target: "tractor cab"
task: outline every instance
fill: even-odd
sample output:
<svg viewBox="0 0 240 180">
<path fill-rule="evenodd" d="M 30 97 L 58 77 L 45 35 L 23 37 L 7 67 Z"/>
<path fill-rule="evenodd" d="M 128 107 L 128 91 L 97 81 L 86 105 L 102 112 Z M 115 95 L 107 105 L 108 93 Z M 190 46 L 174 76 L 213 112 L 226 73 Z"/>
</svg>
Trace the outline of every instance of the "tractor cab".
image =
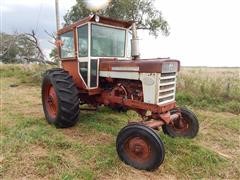
<svg viewBox="0 0 240 180">
<path fill-rule="evenodd" d="M 61 42 L 61 46 L 59 46 L 59 54 L 61 59 L 61 63 L 64 69 L 66 69 L 73 73 L 74 78 L 77 73 L 79 74 L 78 84 L 79 88 L 89 90 L 98 88 L 99 80 L 99 60 L 102 59 L 108 60 L 112 59 L 125 60 L 131 60 L 131 33 L 129 28 L 131 27 L 132 23 L 131 21 L 122 21 L 114 20 L 110 18 L 102 17 L 95 15 L 91 15 L 72 24 L 64 28 L 57 32 Z"/>
</svg>

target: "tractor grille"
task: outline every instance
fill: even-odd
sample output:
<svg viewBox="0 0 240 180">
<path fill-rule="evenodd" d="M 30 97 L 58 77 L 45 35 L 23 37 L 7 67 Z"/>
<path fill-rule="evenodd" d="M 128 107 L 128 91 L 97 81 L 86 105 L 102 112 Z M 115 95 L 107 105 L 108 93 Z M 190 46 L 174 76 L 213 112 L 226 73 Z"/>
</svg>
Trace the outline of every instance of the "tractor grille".
<svg viewBox="0 0 240 180">
<path fill-rule="evenodd" d="M 175 100 L 175 96 L 176 82 L 176 73 L 174 72 L 170 72 L 172 73 L 161 73 L 159 77 L 159 81 L 158 96 L 158 105 L 159 105 L 170 102 Z"/>
</svg>

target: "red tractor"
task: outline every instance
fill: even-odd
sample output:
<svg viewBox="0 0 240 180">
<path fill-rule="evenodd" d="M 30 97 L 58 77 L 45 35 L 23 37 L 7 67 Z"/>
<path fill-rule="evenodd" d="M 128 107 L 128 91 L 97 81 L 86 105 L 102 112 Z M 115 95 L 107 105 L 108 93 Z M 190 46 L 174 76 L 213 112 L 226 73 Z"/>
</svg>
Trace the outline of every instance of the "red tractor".
<svg viewBox="0 0 240 180">
<path fill-rule="evenodd" d="M 121 110 L 126 110 L 130 109 L 135 111 L 142 117 L 142 121 L 136 122 L 131 122 L 122 129 L 117 136 L 116 147 L 119 158 L 127 164 L 132 166 L 138 169 L 151 170 L 158 168 L 164 159 L 165 153 L 164 146 L 159 136 L 155 131 L 162 127 L 164 133 L 172 137 L 185 137 L 192 138 L 196 136 L 198 132 L 199 126 L 197 118 L 189 109 L 176 107 L 175 97 L 176 85 L 176 75 L 180 68 L 180 61 L 167 58 L 147 59 L 139 59 L 139 51 L 137 34 L 135 23 L 131 21 L 122 21 L 96 15 L 91 15 L 59 30 L 57 45 L 61 62 L 61 68 L 50 69 L 45 74 L 42 84 L 42 100 L 45 116 L 48 122 L 60 128 L 70 127 L 76 124 L 79 119 L 80 109 L 80 104 L 88 104 L 97 107 L 102 105 Z"/>
</svg>

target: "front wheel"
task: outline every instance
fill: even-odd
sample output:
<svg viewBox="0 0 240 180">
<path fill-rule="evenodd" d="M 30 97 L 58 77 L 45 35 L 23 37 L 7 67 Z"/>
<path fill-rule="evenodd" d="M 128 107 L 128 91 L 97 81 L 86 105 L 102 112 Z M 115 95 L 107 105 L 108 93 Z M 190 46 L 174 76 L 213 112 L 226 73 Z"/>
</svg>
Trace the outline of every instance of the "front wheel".
<svg viewBox="0 0 240 180">
<path fill-rule="evenodd" d="M 164 159 L 165 153 L 164 146 L 159 136 L 150 128 L 143 125 L 137 124 L 130 124 L 132 125 L 128 125 L 122 129 L 119 133 L 117 137 L 116 145 L 117 151 L 118 154 L 120 159 L 127 164 L 137 169 L 152 171 L 159 167 L 162 163 Z"/>
<path fill-rule="evenodd" d="M 199 123 L 197 118 L 195 114 L 191 111 L 185 108 L 177 108 L 179 109 L 174 109 L 170 111 L 170 114 L 180 113 L 181 115 L 182 116 L 175 120 L 174 120 L 172 124 L 164 125 L 162 127 L 164 134 L 166 134 L 172 137 L 181 137 L 194 138 L 197 134 L 199 130 Z"/>
</svg>

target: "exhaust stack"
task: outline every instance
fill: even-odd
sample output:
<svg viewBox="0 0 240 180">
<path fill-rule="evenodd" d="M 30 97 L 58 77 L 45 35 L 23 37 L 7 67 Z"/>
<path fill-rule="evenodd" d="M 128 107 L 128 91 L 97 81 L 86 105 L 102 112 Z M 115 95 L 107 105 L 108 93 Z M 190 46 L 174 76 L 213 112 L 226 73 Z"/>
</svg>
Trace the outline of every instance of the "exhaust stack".
<svg viewBox="0 0 240 180">
<path fill-rule="evenodd" d="M 132 25 L 132 32 L 131 47 L 131 55 L 133 58 L 133 60 L 139 59 L 140 55 L 139 42 L 139 40 L 137 34 L 136 24 L 135 21 Z"/>
</svg>

